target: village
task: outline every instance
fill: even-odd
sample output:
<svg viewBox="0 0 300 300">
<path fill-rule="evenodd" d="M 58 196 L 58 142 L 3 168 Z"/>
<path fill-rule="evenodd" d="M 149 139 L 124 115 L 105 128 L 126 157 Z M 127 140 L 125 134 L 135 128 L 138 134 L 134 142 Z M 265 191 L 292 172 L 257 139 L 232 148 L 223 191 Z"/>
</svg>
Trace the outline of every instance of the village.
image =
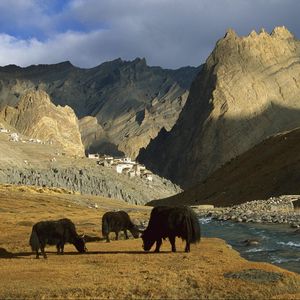
<svg viewBox="0 0 300 300">
<path fill-rule="evenodd" d="M 87 158 L 96 160 L 98 165 L 111 168 L 115 170 L 119 174 L 124 174 L 129 176 L 130 178 L 139 177 L 148 181 L 151 182 L 153 181 L 153 174 L 142 165 L 128 157 L 115 157 L 107 155 L 95 154 L 87 154 Z M 48 141 L 46 142 L 39 139 L 29 138 L 31 139 L 26 139 L 22 138 L 19 134 L 15 132 L 11 132 L 10 130 L 0 126 L 0 132 L 9 136 L 9 141 L 12 142 L 30 143 L 41 144 L 52 144 L 52 141 Z M 56 161 L 55 156 L 49 160 L 52 162 Z M 60 153 L 55 153 L 56 156 L 60 155 Z M 24 163 L 28 164 L 27 159 Z M 61 154 L 64 155 L 64 153 Z"/>
<path fill-rule="evenodd" d="M 97 160 L 97 164 L 103 166 L 113 168 L 119 174 L 123 174 L 127 175 L 131 178 L 135 177 L 139 177 L 145 179 L 149 181 L 153 181 L 153 174 L 142 165 L 128 157 L 115 157 L 106 155 L 94 154 L 88 154 L 88 158 Z"/>
</svg>

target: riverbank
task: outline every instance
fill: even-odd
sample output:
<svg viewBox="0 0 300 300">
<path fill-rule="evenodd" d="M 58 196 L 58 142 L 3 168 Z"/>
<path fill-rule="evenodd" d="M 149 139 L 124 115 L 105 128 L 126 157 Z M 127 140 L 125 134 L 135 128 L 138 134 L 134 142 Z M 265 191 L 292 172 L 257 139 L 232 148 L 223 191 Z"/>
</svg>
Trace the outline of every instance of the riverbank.
<svg viewBox="0 0 300 300">
<path fill-rule="evenodd" d="M 208 206 L 197 206 L 193 207 L 200 217 L 210 217 L 215 220 L 222 221 L 228 221 L 264 224 L 286 224 L 294 228 L 300 228 L 300 208 L 294 208 L 291 200 L 291 196 L 281 196 L 279 197 L 275 197 L 265 200 L 258 200 L 246 202 L 242 204 L 229 207 L 219 207 L 215 208 Z"/>
<path fill-rule="evenodd" d="M 229 298 L 234 299 L 300 299 L 300 275 L 288 271 L 270 264 L 247 261 L 236 251 L 221 239 L 213 238 L 203 238 L 200 243 L 191 247 L 191 253 L 183 253 L 184 243 L 177 239 L 178 253 L 171 253 L 168 240 L 163 242 L 161 254 L 142 252 L 142 241 L 138 239 L 123 240 L 106 243 L 102 241 L 87 243 L 88 253 L 79 255 L 72 245 L 66 245 L 64 256 L 56 256 L 54 247 L 47 247 L 48 260 L 36 260 L 28 248 L 28 240 L 33 224 L 40 220 L 68 217 L 73 220 L 79 233 L 100 237 L 100 220 L 105 211 L 115 209 L 125 209 L 136 223 L 148 220 L 151 207 L 129 205 L 121 201 L 99 197 L 71 194 L 59 189 L 41 189 L 30 187 L 9 187 L 1 186 L 0 191 L 0 228 L 1 232 L 0 241 L 1 279 L 0 298 L 106 298 L 119 299 L 134 298 L 209 299 Z"/>
</svg>

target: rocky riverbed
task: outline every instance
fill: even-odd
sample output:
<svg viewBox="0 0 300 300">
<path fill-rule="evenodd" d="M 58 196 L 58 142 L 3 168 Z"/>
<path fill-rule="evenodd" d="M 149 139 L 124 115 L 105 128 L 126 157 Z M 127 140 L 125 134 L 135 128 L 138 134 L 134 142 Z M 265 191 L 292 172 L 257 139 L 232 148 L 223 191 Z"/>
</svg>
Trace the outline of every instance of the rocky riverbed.
<svg viewBox="0 0 300 300">
<path fill-rule="evenodd" d="M 235 205 L 231 207 L 215 208 L 208 206 L 193 207 L 200 217 L 211 217 L 216 220 L 222 221 L 226 221 L 228 220 L 236 222 L 269 223 L 284 224 L 288 224 L 292 227 L 296 228 L 300 228 L 300 209 L 294 208 L 293 201 L 298 200 L 297 196 L 282 196 L 278 197 L 273 197 L 266 200 L 260 200 L 250 201 L 239 205 Z"/>
</svg>

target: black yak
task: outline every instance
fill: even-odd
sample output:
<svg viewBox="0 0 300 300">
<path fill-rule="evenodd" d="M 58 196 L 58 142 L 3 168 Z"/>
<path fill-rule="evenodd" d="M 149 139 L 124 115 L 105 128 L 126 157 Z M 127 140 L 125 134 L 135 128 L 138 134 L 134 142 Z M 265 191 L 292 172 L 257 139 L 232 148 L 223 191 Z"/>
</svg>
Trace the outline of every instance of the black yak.
<svg viewBox="0 0 300 300">
<path fill-rule="evenodd" d="M 185 206 L 173 207 L 162 206 L 154 207 L 151 213 L 150 218 L 148 226 L 145 230 L 142 235 L 143 243 L 143 249 L 148 252 L 156 241 L 156 245 L 155 252 L 159 252 L 162 242 L 162 238 L 166 238 L 168 237 L 172 247 L 172 252 L 176 252 L 175 239 L 179 237 L 186 241 L 185 252 L 190 252 L 190 244 L 199 242 L 201 237 L 200 224 L 197 216 L 195 212 L 190 208 Z"/>
<path fill-rule="evenodd" d="M 48 258 L 44 250 L 46 244 L 51 245 L 56 245 L 57 249 L 57 254 L 63 254 L 64 248 L 65 243 L 70 243 L 74 245 L 78 251 L 78 252 L 82 253 L 86 251 L 85 242 L 83 238 L 76 233 L 75 224 L 69 219 L 65 218 L 60 220 L 52 221 L 41 221 L 33 225 L 32 232 L 30 238 L 30 244 L 32 251 L 36 251 L 36 258 L 39 258 L 39 249 L 41 249 L 42 254 L 44 258 Z"/>
<path fill-rule="evenodd" d="M 124 231 L 124 233 L 127 240 L 128 238 L 127 230 L 129 230 L 135 239 L 139 237 L 139 229 L 134 225 L 130 219 L 129 215 L 124 211 L 120 211 L 112 212 L 114 211 L 111 212 L 107 212 L 103 215 L 102 220 L 102 233 L 103 237 L 105 237 L 107 242 L 110 242 L 109 237 L 109 233 L 111 232 L 115 232 L 116 236 L 116 240 L 118 240 L 118 235 L 120 231 Z"/>
</svg>

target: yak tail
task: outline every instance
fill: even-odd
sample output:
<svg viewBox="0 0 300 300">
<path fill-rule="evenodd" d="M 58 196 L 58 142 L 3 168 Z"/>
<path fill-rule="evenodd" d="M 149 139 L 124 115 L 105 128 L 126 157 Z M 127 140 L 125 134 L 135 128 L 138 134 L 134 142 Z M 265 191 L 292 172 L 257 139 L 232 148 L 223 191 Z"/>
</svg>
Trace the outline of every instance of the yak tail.
<svg viewBox="0 0 300 300">
<path fill-rule="evenodd" d="M 102 221 L 102 236 L 105 237 L 109 234 L 109 225 L 106 218 L 103 218 Z"/>
<path fill-rule="evenodd" d="M 189 212 L 185 219 L 185 223 L 187 236 L 187 241 L 191 243 L 196 243 L 200 242 L 201 236 L 201 230 L 200 225 L 197 214 L 191 209 L 189 209 Z"/>
<path fill-rule="evenodd" d="M 40 247 L 40 243 L 37 232 L 36 233 L 35 227 L 33 227 L 29 242 L 29 243 L 31 247 L 32 251 L 37 251 Z"/>
</svg>

